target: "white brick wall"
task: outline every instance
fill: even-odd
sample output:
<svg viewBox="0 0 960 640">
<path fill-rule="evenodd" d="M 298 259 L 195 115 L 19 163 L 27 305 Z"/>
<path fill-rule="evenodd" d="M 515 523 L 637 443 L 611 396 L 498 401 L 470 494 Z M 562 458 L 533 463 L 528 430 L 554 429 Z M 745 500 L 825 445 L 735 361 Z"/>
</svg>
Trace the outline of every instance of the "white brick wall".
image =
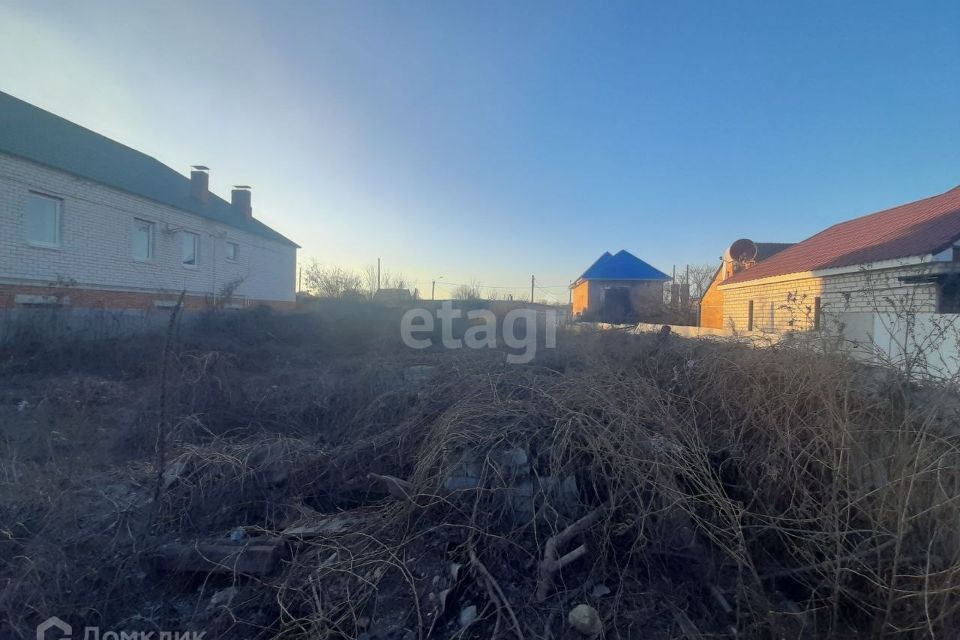
<svg viewBox="0 0 960 640">
<path fill-rule="evenodd" d="M 295 301 L 296 248 L 233 228 L 196 215 L 142 198 L 8 155 L 0 154 L 0 281 L 21 284 L 46 284 L 61 278 L 76 280 L 77 286 L 138 291 L 179 291 L 184 288 L 190 294 L 215 295 L 232 279 L 245 278 L 236 294 L 252 299 L 271 301 Z M 31 190 L 63 199 L 61 245 L 55 249 L 31 245 L 24 237 L 23 213 L 27 197 Z M 155 222 L 154 257 L 149 263 L 134 260 L 132 250 L 132 230 L 134 217 Z M 194 268 L 183 266 L 180 234 L 164 230 L 180 228 L 200 235 L 199 264 Z M 224 257 L 226 240 L 240 244 L 239 261 L 230 263 Z"/>
<path fill-rule="evenodd" d="M 919 313 L 931 313 L 937 311 L 937 290 L 934 284 L 905 284 L 899 281 L 900 277 L 924 272 L 931 267 L 923 264 L 872 270 L 865 266 L 853 272 L 819 277 L 797 278 L 789 275 L 775 281 L 724 288 L 724 328 L 746 330 L 748 326 L 749 302 L 754 301 L 754 330 L 812 330 L 814 299 L 820 296 L 823 321 L 828 324 L 844 313 L 855 312 L 895 313 L 907 309 Z M 771 325 L 771 307 L 774 320 Z"/>
</svg>

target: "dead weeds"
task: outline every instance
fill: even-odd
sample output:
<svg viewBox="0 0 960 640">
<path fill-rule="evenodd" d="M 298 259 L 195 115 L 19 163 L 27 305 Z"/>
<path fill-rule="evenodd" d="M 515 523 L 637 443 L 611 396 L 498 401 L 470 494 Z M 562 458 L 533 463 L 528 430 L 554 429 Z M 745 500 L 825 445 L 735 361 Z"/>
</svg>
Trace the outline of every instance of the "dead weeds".
<svg viewBox="0 0 960 640">
<path fill-rule="evenodd" d="M 35 624 L 51 615 L 102 628 L 204 630 L 216 638 L 573 638 L 599 624 L 603 637 L 947 637 L 957 627 L 960 583 L 960 469 L 953 389 L 911 385 L 891 372 L 863 369 L 841 359 L 785 347 L 765 349 L 614 334 L 561 334 L 559 346 L 525 366 L 506 365 L 500 352 L 410 353 L 377 336 L 376 351 L 338 353 L 330 344 L 313 344 L 298 331 L 319 321 L 277 316 L 226 329 L 244 340 L 235 346 L 213 327 L 214 342 L 182 335 L 171 360 L 169 433 L 159 503 L 153 501 L 154 455 L 150 447 L 158 406 L 155 374 L 103 376 L 66 383 L 12 364 L 0 407 L 5 423 L 0 460 L 0 611 L 5 637 L 33 637 Z"/>
</svg>

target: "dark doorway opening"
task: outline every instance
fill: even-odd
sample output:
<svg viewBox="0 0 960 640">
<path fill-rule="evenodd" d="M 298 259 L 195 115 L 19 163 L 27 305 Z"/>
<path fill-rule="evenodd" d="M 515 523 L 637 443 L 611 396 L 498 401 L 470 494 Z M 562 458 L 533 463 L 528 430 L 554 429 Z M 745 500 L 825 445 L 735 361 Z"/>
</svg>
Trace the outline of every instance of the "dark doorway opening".
<svg viewBox="0 0 960 640">
<path fill-rule="evenodd" d="M 626 287 L 612 287 L 605 290 L 601 311 L 601 321 L 615 323 L 627 321 L 633 315 L 630 300 L 630 290 Z"/>
</svg>

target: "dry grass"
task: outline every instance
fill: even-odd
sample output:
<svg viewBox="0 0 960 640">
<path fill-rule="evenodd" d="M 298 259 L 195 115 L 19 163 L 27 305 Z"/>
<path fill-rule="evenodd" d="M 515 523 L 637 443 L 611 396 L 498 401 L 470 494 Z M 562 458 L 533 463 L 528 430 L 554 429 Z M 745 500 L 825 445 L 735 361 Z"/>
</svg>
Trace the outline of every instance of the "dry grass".
<svg viewBox="0 0 960 640">
<path fill-rule="evenodd" d="M 792 348 L 759 348 L 611 334 L 570 334 L 528 366 L 506 366 L 500 352 L 409 354 L 393 350 L 343 355 L 310 365 L 304 352 L 330 353 L 330 346 L 276 339 L 276 347 L 197 342 L 177 352 L 169 464 L 183 466 L 164 490 L 157 519 L 150 519 L 151 454 L 120 446 L 149 425 L 154 405 L 133 403 L 141 417 L 117 428 L 108 471 L 64 463 L 65 449 L 50 445 L 47 452 L 8 435 L 4 441 L 0 613 L 13 637 L 29 637 L 36 621 L 60 611 L 88 623 L 127 628 L 209 629 L 212 637 L 369 638 L 410 637 L 567 637 L 566 610 L 582 601 L 599 609 L 607 637 L 949 637 L 960 624 L 960 506 L 960 461 L 953 389 L 914 386 L 895 374 Z M 270 578 L 188 579 L 151 573 L 150 551 L 173 537 L 223 536 L 237 526 L 273 536 L 294 522 L 323 521 L 319 513 L 346 519 L 347 526 L 290 542 L 290 560 Z M 550 538 L 569 559 L 538 600 L 544 551 Z M 435 364 L 436 375 L 422 388 L 403 383 L 402 368 L 411 362 Z M 85 404 L 77 423 L 91 427 L 128 399 Z M 370 472 L 408 480 L 410 500 L 395 500 Z M 221 609 L 207 606 L 212 591 L 238 585 L 246 596 Z M 247 367 L 250 348 L 274 353 L 270 366 Z M 556 535 L 589 512 L 591 526 L 565 537 Z M 458 614 L 467 605 L 477 605 L 477 620 L 461 629 Z M 44 428 L 53 431 L 63 410 L 51 411 Z"/>
<path fill-rule="evenodd" d="M 574 519 L 553 509 L 548 495 L 537 494 L 537 515 L 521 520 L 508 506 L 514 488 L 496 454 L 518 447 L 530 452 L 534 475 L 578 480 L 582 513 L 602 506 L 604 523 L 592 530 L 589 561 L 572 564 L 552 604 L 588 599 L 591 583 L 613 587 L 614 597 L 603 608 L 612 637 L 655 626 L 665 634 L 701 633 L 793 637 L 946 635 L 957 625 L 960 543 L 952 532 L 958 519 L 958 439 L 949 389 L 918 389 L 894 375 L 858 369 L 843 361 L 792 350 L 758 350 L 687 343 L 665 350 L 633 337 L 605 336 L 588 345 L 561 345 L 573 349 L 545 367 L 491 369 L 486 361 L 473 370 L 463 362 L 454 383 L 433 393 L 458 399 L 429 425 L 413 425 L 410 473 L 417 496 L 395 526 L 431 531 L 440 526 L 468 531 L 448 559 L 463 564 L 467 545 L 476 546 L 514 587 L 514 607 L 523 607 L 530 635 L 549 633 L 534 622 L 549 614 L 550 602 L 538 612 L 530 604 L 538 582 L 535 571 L 509 569 L 536 566 L 546 541 Z M 442 487 L 468 450 L 483 466 L 481 488 L 451 494 Z"/>
</svg>

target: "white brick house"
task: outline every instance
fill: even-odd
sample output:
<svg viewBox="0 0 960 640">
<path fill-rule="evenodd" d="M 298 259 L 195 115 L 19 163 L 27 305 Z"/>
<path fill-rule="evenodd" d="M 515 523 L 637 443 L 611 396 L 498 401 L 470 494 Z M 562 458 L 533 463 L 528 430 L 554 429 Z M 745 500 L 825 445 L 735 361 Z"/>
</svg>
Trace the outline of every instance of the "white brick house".
<svg viewBox="0 0 960 640">
<path fill-rule="evenodd" d="M 739 267 L 723 268 L 717 273 L 729 274 L 714 284 L 721 295 L 723 328 L 741 331 L 789 331 L 832 328 L 881 314 L 955 314 L 960 312 L 960 186 L 942 194 L 837 224 L 764 260 Z"/>
<path fill-rule="evenodd" d="M 152 158 L 0 92 L 0 309 L 56 303 L 74 308 L 141 310 L 166 306 L 184 290 L 187 307 L 196 309 L 215 303 L 243 306 L 264 303 L 280 308 L 292 308 L 295 298 L 296 244 L 253 218 L 248 187 L 234 189 L 230 203 L 209 192 L 206 168 L 195 168 L 188 178 Z"/>
</svg>

